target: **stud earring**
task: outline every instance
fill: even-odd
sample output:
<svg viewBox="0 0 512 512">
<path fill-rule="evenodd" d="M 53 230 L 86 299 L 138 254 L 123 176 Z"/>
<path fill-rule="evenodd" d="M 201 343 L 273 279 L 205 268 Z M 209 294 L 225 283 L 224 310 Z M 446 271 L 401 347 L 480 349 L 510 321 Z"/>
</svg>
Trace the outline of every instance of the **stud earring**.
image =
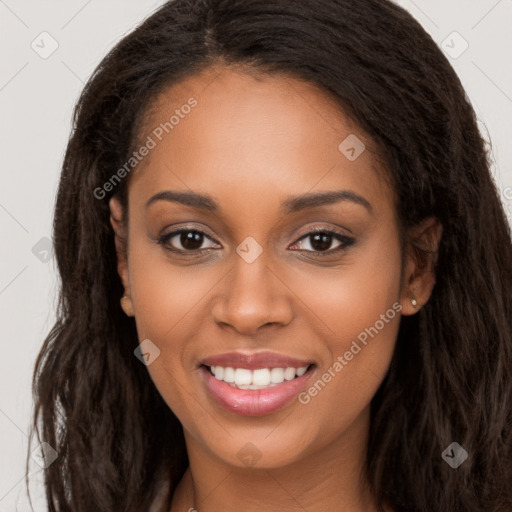
<svg viewBox="0 0 512 512">
<path fill-rule="evenodd" d="M 418 309 L 419 305 L 418 302 L 415 297 L 413 290 L 411 290 L 411 294 L 412 296 L 411 300 L 412 306 L 416 309 Z"/>
</svg>

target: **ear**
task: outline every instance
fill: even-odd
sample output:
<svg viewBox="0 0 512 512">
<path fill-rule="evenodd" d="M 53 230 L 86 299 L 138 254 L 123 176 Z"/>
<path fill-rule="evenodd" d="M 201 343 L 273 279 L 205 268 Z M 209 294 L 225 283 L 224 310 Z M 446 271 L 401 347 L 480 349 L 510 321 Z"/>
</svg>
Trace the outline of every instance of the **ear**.
<svg viewBox="0 0 512 512">
<path fill-rule="evenodd" d="M 117 257 L 117 269 L 124 288 L 124 296 L 121 300 L 121 307 L 127 316 L 134 316 L 133 309 L 130 286 L 128 267 L 127 240 L 127 235 L 123 221 L 123 208 L 118 198 L 114 196 L 109 200 L 110 215 L 110 222 L 115 234 L 115 245 Z"/>
<path fill-rule="evenodd" d="M 410 229 L 407 236 L 405 262 L 403 272 L 403 286 L 401 292 L 402 315 L 414 315 L 429 299 L 436 281 L 435 268 L 437 261 L 439 246 L 442 234 L 442 225 L 436 217 L 429 217 Z M 413 306 L 413 299 L 417 304 Z"/>
</svg>

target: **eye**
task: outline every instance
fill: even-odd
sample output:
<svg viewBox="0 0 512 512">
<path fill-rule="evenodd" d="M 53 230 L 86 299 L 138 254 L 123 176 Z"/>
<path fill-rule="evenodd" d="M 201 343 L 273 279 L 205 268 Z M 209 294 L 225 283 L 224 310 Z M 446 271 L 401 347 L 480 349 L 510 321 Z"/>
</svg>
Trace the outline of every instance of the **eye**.
<svg viewBox="0 0 512 512">
<path fill-rule="evenodd" d="M 323 228 L 315 228 L 304 235 L 290 247 L 293 250 L 300 250 L 315 253 L 320 256 L 332 254 L 345 249 L 354 243 L 354 239 L 336 231 Z M 222 247 L 209 236 L 201 230 L 189 228 L 182 228 L 160 236 L 157 243 L 163 245 L 166 250 L 187 255 Z M 332 247 L 333 242 L 337 244 L 333 249 Z M 205 242 L 209 245 L 204 246 Z"/>
<path fill-rule="evenodd" d="M 335 231 L 321 228 L 316 228 L 311 231 L 300 238 L 291 248 L 317 253 L 318 255 L 331 254 L 339 251 L 344 250 L 354 243 L 355 239 Z M 334 242 L 338 244 L 333 248 L 331 247 Z"/>
<path fill-rule="evenodd" d="M 182 228 L 161 236 L 158 240 L 158 244 L 164 245 L 166 250 L 182 253 L 189 253 L 211 249 L 216 247 L 216 243 L 204 232 L 196 229 Z M 211 245 L 203 248 L 203 244 L 207 241 L 211 241 Z"/>
</svg>

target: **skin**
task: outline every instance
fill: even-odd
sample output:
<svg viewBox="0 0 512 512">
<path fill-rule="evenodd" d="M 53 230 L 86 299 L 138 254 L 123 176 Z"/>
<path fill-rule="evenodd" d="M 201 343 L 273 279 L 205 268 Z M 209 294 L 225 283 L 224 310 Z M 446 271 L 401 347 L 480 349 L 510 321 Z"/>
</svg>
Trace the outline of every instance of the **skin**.
<svg viewBox="0 0 512 512">
<path fill-rule="evenodd" d="M 120 204 L 114 197 L 110 203 L 112 225 L 116 233 L 118 269 L 127 297 L 121 302 L 126 315 L 135 316 L 140 341 L 149 338 L 162 352 L 147 369 L 162 396 L 183 425 L 190 464 L 174 495 L 171 512 L 185 511 L 193 507 L 200 512 L 281 510 L 286 511 L 367 511 L 378 510 L 364 485 L 364 460 L 368 437 L 370 403 L 389 367 L 399 327 L 399 313 L 307 404 L 294 400 L 277 412 L 258 417 L 246 417 L 227 412 L 211 399 L 196 368 L 206 356 L 240 350 L 251 352 L 268 350 L 316 363 L 309 387 L 343 355 L 360 333 L 377 322 L 395 302 L 402 305 L 401 315 L 413 315 L 429 298 L 435 282 L 431 259 L 422 267 L 409 249 L 402 263 L 394 194 L 384 180 L 367 136 L 350 121 L 322 89 L 285 75 L 260 75 L 235 68 L 213 67 L 166 89 L 157 99 L 145 120 L 141 141 L 192 96 L 199 102 L 151 151 L 130 178 L 128 200 L 128 229 L 124 227 Z M 344 189 L 366 198 L 372 210 L 348 200 L 287 214 L 280 210 L 283 200 L 305 194 Z M 157 243 L 158 237 L 184 226 L 206 232 L 202 247 L 211 249 L 202 255 L 179 256 Z M 164 190 L 191 191 L 212 196 L 220 207 L 215 213 L 163 200 L 144 207 L 149 198 Z M 356 240 L 342 251 L 332 252 L 341 244 L 334 236 L 327 246 L 328 256 L 315 257 L 314 239 L 304 236 L 314 227 L 335 230 Z M 408 233 L 410 239 L 436 250 L 442 231 L 437 219 L 427 219 Z M 349 161 L 337 147 L 350 134 L 356 134 L 368 147 L 355 161 Z M 237 246 L 250 235 L 264 250 L 250 265 L 236 253 Z M 250 441 L 259 457 L 254 466 L 247 466 L 236 454 Z M 179 235 L 166 243 L 184 251 Z M 420 303 L 413 308 L 412 296 Z"/>
</svg>

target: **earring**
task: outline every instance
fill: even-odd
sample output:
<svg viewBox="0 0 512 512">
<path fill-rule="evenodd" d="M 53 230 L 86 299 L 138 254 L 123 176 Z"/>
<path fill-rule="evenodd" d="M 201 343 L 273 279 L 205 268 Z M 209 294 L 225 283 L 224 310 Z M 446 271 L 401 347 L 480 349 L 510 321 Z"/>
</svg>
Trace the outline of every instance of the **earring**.
<svg viewBox="0 0 512 512">
<path fill-rule="evenodd" d="M 412 299 L 411 300 L 412 305 L 416 310 L 419 307 L 418 302 L 415 297 L 413 290 L 411 290 Z"/>
</svg>

